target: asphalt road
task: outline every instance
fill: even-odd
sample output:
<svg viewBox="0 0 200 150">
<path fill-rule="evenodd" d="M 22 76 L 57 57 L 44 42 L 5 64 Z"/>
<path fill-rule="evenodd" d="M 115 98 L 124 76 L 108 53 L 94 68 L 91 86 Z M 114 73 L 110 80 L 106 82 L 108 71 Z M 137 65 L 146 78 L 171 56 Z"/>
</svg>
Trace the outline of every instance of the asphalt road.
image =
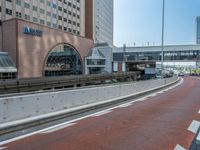
<svg viewBox="0 0 200 150">
<path fill-rule="evenodd" d="M 11 142 L 0 146 L 0 149 L 17 150 L 172 150 L 177 149 L 175 150 L 189 149 L 190 146 L 200 125 L 200 116 L 199 112 L 200 106 L 200 80 L 192 77 L 185 77 L 182 84 L 166 91 L 158 92 L 147 97 L 139 100 L 137 102 L 129 103 L 91 115 L 82 119 L 73 121 L 56 127 L 47 129 L 22 139 L 10 141 Z"/>
</svg>

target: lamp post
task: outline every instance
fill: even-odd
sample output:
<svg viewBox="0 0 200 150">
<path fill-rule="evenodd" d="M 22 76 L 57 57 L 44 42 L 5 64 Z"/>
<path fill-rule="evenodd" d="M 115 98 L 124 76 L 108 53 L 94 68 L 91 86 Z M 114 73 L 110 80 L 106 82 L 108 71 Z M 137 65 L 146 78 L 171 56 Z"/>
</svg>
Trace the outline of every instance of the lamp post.
<svg viewBox="0 0 200 150">
<path fill-rule="evenodd" d="M 162 42 L 161 49 L 162 47 L 161 58 L 161 78 L 163 74 L 162 74 L 164 70 L 164 32 L 165 24 L 164 26 L 165 20 L 165 0 L 163 0 L 162 16 Z"/>
</svg>

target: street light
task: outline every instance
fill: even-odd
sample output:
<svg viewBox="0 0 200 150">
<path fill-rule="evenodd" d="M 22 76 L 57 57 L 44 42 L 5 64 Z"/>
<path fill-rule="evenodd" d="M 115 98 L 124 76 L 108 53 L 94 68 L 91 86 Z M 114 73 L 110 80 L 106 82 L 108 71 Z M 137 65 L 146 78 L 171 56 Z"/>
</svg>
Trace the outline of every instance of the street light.
<svg viewBox="0 0 200 150">
<path fill-rule="evenodd" d="M 164 69 L 164 63 L 163 65 L 164 61 L 164 32 L 165 24 L 164 26 L 165 20 L 165 0 L 163 0 L 162 16 L 162 44 L 161 48 L 162 46 L 161 60 L 161 73 L 163 73 Z M 161 75 L 162 77 L 162 74 Z"/>
</svg>

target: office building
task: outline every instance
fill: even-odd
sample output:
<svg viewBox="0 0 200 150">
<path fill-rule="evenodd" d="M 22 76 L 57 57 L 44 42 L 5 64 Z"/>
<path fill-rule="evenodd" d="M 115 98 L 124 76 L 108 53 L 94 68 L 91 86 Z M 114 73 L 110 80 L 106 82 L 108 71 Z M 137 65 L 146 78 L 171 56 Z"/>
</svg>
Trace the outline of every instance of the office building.
<svg viewBox="0 0 200 150">
<path fill-rule="evenodd" d="M 7 52 L 13 61 L 17 69 L 17 73 L 16 74 L 18 78 L 41 77 L 75 75 L 83 74 L 85 71 L 84 64 L 84 59 L 89 53 L 94 44 L 93 39 L 88 37 L 85 33 L 86 17 L 85 15 L 86 11 L 86 5 L 85 0 L 1 0 L 0 3 L 0 51 Z M 93 10 L 92 5 L 87 3 L 88 4 L 87 9 Z"/>
<path fill-rule="evenodd" d="M 114 4 L 113 0 L 87 0 L 86 3 L 86 21 L 87 19 L 86 26 L 89 27 L 93 27 L 91 28 L 86 29 L 86 35 L 94 40 L 95 43 L 105 43 L 105 42 L 112 46 L 113 44 L 113 14 Z M 87 6 L 91 8 L 93 8 L 94 9 L 87 9 Z M 92 4 L 92 7 L 91 6 Z"/>
<path fill-rule="evenodd" d="M 28 21 L 38 24 L 44 25 L 52 28 L 61 30 L 72 33 L 76 35 L 86 36 L 85 35 L 85 0 L 1 0 L 0 3 L 1 10 L 0 15 L 0 20 L 1 22 L 9 19 L 16 18 L 22 19 Z"/>
<path fill-rule="evenodd" d="M 196 18 L 196 44 L 200 44 L 200 16 Z"/>
</svg>

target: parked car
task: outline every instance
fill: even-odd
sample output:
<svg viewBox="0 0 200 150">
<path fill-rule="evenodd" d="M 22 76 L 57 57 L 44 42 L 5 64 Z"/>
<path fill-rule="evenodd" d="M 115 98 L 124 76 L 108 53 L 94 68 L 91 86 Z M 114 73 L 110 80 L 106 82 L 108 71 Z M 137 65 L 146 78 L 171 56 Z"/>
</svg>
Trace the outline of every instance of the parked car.
<svg viewBox="0 0 200 150">
<path fill-rule="evenodd" d="M 185 76 L 186 75 L 182 72 L 181 72 L 177 75 L 181 76 Z"/>
</svg>

